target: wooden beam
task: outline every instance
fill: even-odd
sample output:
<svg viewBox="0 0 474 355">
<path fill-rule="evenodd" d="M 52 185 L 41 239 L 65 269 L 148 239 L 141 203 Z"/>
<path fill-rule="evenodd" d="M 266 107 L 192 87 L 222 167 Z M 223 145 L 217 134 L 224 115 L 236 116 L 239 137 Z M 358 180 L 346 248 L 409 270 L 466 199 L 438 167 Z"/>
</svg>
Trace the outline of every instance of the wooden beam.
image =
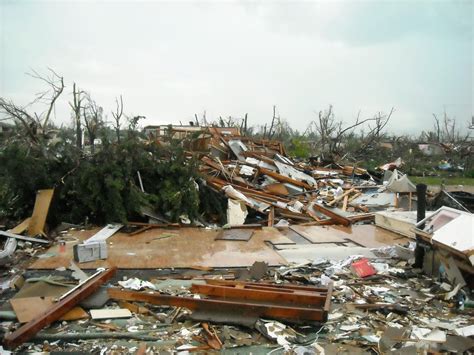
<svg viewBox="0 0 474 355">
<path fill-rule="evenodd" d="M 244 187 L 221 179 L 216 177 L 207 176 L 205 181 L 218 185 L 220 188 L 226 185 L 230 185 L 241 192 L 245 195 L 261 196 L 262 198 L 266 198 L 270 200 L 278 201 L 287 203 L 291 200 L 286 198 L 276 196 L 262 191 L 251 188 Z"/>
<path fill-rule="evenodd" d="M 268 216 L 268 227 L 273 227 L 274 221 L 275 212 L 275 208 L 272 206 L 271 205 L 270 210 Z"/>
<path fill-rule="evenodd" d="M 115 288 L 109 288 L 108 293 L 111 298 L 119 300 L 134 301 L 139 301 L 157 305 L 168 305 L 187 308 L 191 310 L 204 309 L 215 311 L 217 309 L 223 313 L 230 312 L 234 312 L 237 308 L 242 316 L 253 316 L 302 321 L 323 321 L 327 319 L 327 312 L 321 308 L 306 307 L 282 306 L 272 303 L 262 303 L 254 301 L 250 302 L 208 299 L 188 297 L 182 297 L 166 295 L 155 292 L 150 293 L 122 290 Z"/>
<path fill-rule="evenodd" d="M 287 292 L 282 292 L 275 289 L 261 289 L 243 288 L 231 286 L 205 285 L 197 284 L 193 284 L 191 288 L 192 292 L 220 298 L 224 299 L 233 300 L 257 301 L 262 302 L 279 302 L 277 303 L 296 306 L 311 305 L 316 306 L 324 304 L 326 300 L 326 295 L 319 293 L 299 291 Z"/>
<path fill-rule="evenodd" d="M 347 218 L 322 205 L 317 203 L 314 203 L 309 206 L 308 211 L 311 207 L 312 208 L 320 212 L 334 220 L 335 224 L 340 224 L 345 226 L 349 226 L 351 223 L 350 219 Z"/>
<path fill-rule="evenodd" d="M 326 205 L 331 206 L 332 206 L 338 202 L 339 201 L 343 199 L 347 196 L 351 194 L 351 193 L 355 191 L 355 189 L 353 188 L 351 188 L 339 196 L 335 198 L 330 202 Z"/>
<path fill-rule="evenodd" d="M 309 190 L 313 189 L 313 186 L 310 185 L 304 182 L 296 180 L 280 174 L 264 168 L 260 167 L 258 167 L 259 172 L 262 174 L 267 175 L 281 182 L 289 183 L 296 186 L 302 187 Z"/>
<path fill-rule="evenodd" d="M 347 210 L 348 200 L 349 196 L 345 196 L 343 200 L 343 203 L 342 210 L 345 211 Z"/>
<path fill-rule="evenodd" d="M 34 337 L 34 335 L 44 328 L 60 318 L 80 302 L 94 293 L 100 286 L 111 278 L 115 273 L 117 269 L 115 266 L 90 279 L 89 281 L 80 286 L 58 302 L 53 305 L 44 312 L 12 333 L 8 334 L 4 339 L 4 344 L 8 349 L 13 349 Z"/>
<path fill-rule="evenodd" d="M 207 284 L 220 285 L 234 285 L 232 286 L 238 285 L 241 287 L 252 285 L 253 286 L 270 288 L 278 290 L 297 290 L 309 292 L 327 292 L 328 288 L 322 287 L 318 287 L 297 285 L 285 283 L 283 284 L 274 284 L 266 282 L 247 282 L 231 280 L 207 279 L 206 282 Z"/>
</svg>

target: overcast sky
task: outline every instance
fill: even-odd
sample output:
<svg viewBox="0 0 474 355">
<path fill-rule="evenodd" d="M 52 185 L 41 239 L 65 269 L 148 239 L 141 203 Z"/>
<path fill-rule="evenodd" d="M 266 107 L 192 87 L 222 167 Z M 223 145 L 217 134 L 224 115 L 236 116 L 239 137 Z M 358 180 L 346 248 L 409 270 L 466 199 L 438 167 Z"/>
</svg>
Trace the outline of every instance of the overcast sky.
<svg viewBox="0 0 474 355">
<path fill-rule="evenodd" d="M 0 1 L 0 95 L 22 104 L 28 103 L 41 88 L 41 84 L 25 74 L 32 68 L 43 73 L 49 66 L 65 77 L 67 92 L 56 107 L 56 122 L 70 122 L 69 100 L 73 81 L 89 92 L 107 112 L 114 108 L 114 98 L 122 93 L 127 113 L 147 116 L 142 125 L 186 122 L 206 110 L 208 118 L 249 115 L 249 124 L 261 124 L 271 121 L 273 104 L 277 105 L 278 111 L 295 128 L 303 130 L 319 111 L 332 104 L 337 116 L 347 122 L 352 121 L 360 109 L 364 118 L 396 108 L 389 130 L 400 133 L 414 133 L 432 127 L 432 113 L 447 112 L 465 124 L 473 114 L 473 1 L 327 1 L 310 2 L 296 1 L 235 2 L 211 1 L 188 2 L 170 1 L 143 2 L 55 1 Z"/>
</svg>

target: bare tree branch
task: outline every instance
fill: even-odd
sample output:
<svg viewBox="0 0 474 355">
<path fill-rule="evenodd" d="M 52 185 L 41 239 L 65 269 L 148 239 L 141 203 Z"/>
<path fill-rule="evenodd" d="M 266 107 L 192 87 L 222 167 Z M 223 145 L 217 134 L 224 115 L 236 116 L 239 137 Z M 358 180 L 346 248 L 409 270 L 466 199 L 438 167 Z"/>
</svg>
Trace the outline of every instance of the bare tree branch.
<svg viewBox="0 0 474 355">
<path fill-rule="evenodd" d="M 116 100 L 116 108 L 115 112 L 113 111 L 112 110 L 112 115 L 114 118 L 115 124 L 114 122 L 114 127 L 116 134 L 117 138 L 117 142 L 120 143 L 120 134 L 121 122 L 121 118 L 123 114 L 123 99 L 121 94 L 120 97 L 120 103 L 117 97 Z"/>
</svg>

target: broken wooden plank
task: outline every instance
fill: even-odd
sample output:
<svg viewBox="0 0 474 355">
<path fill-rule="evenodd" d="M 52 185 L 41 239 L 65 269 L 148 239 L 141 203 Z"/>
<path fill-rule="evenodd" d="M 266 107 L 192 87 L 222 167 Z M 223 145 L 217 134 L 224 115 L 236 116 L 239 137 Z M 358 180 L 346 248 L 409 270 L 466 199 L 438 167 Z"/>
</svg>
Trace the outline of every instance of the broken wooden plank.
<svg viewBox="0 0 474 355">
<path fill-rule="evenodd" d="M 282 183 L 273 183 L 275 184 L 270 184 L 265 186 L 264 189 L 266 192 L 277 195 L 288 196 L 289 194 L 289 192 L 286 186 Z"/>
<path fill-rule="evenodd" d="M 195 298 L 189 297 L 182 297 L 166 295 L 155 292 L 150 293 L 122 290 L 115 288 L 109 288 L 108 291 L 110 297 L 117 300 L 138 301 L 159 305 L 168 305 L 187 308 L 193 311 L 199 309 L 218 310 L 224 312 L 230 312 L 239 309 L 240 314 L 251 316 L 268 317 L 298 321 L 323 321 L 327 319 L 327 311 L 309 306 L 304 307 L 286 306 L 282 306 L 272 303 L 260 303 L 255 301 L 249 302 Z"/>
<path fill-rule="evenodd" d="M 44 190 L 38 190 L 33 211 L 33 212 L 28 224 L 27 235 L 33 237 L 39 235 L 46 236 L 44 229 L 49 209 L 50 204 L 54 193 L 54 189 L 48 189 Z"/>
<path fill-rule="evenodd" d="M 331 206 L 332 206 L 338 202 L 339 201 L 343 199 L 347 196 L 348 196 L 353 192 L 356 190 L 353 188 L 351 188 L 339 196 L 335 198 L 330 202 L 326 205 Z"/>
<path fill-rule="evenodd" d="M 284 304 L 296 306 L 309 305 L 321 305 L 325 303 L 326 295 L 318 292 L 310 292 L 293 290 L 292 292 L 282 292 L 282 290 L 272 289 L 263 289 L 241 288 L 238 286 L 223 286 L 213 285 L 193 284 L 191 288 L 192 292 L 225 299 L 232 300 L 258 301 L 261 302 L 277 302 L 280 304 Z"/>
<path fill-rule="evenodd" d="M 349 217 L 349 218 L 352 222 L 353 223 L 361 221 L 374 221 L 375 219 L 375 213 L 364 213 L 366 214 L 362 214 Z"/>
<path fill-rule="evenodd" d="M 27 230 L 28 228 L 31 217 L 28 217 L 19 224 L 13 228 L 7 231 L 14 234 L 21 234 Z"/>
<path fill-rule="evenodd" d="M 350 219 L 349 219 L 322 205 L 317 203 L 312 203 L 309 207 L 308 209 L 312 208 L 320 212 L 334 220 L 335 224 L 340 224 L 346 226 L 350 225 L 351 223 Z"/>
<path fill-rule="evenodd" d="M 283 284 L 274 284 L 266 282 L 247 282 L 230 280 L 208 279 L 206 281 L 207 284 L 220 285 L 239 285 L 242 287 L 247 286 L 251 286 L 268 288 L 280 290 L 285 290 L 283 289 L 292 290 L 298 290 L 310 292 L 327 292 L 328 288 L 324 287 L 318 287 L 297 285 L 285 283 Z"/>
<path fill-rule="evenodd" d="M 267 175 L 277 180 L 277 181 L 284 182 L 292 184 L 296 186 L 302 187 L 306 189 L 310 190 L 314 187 L 304 182 L 293 179 L 273 171 L 260 167 L 258 167 L 259 172 L 262 174 Z"/>
<path fill-rule="evenodd" d="M 4 340 L 4 344 L 8 349 L 13 349 L 32 338 L 35 334 L 45 327 L 57 320 L 73 308 L 77 304 L 95 292 L 100 286 L 111 278 L 116 273 L 117 267 L 113 267 L 96 275 L 87 282 L 83 284 L 46 310 L 46 311 L 21 327 L 12 333 L 5 336 Z"/>
<path fill-rule="evenodd" d="M 273 206 L 271 206 L 270 209 L 268 216 L 268 224 L 267 222 L 268 227 L 273 227 L 274 223 L 275 211 L 275 207 Z"/>
<path fill-rule="evenodd" d="M 342 211 L 346 211 L 347 210 L 348 200 L 349 196 L 346 195 L 343 200 L 343 202 Z"/>
</svg>

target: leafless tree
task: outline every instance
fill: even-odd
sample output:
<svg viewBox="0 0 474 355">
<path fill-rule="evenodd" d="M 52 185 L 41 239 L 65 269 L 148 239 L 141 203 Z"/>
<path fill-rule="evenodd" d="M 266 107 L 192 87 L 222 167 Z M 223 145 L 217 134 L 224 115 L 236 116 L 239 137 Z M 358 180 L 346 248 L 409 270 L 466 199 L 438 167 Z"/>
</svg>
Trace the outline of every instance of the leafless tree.
<svg viewBox="0 0 474 355">
<path fill-rule="evenodd" d="M 103 114 L 103 108 L 97 105 L 96 101 L 93 100 L 89 94 L 86 96 L 87 102 L 83 107 L 83 113 L 84 125 L 86 129 L 88 135 L 89 143 L 91 147 L 91 153 L 94 154 L 95 152 L 95 139 L 97 138 L 98 132 L 103 122 L 102 116 Z"/>
<path fill-rule="evenodd" d="M 360 110 L 354 123 L 344 127 L 342 121 L 336 120 L 331 104 L 327 110 L 318 112 L 318 121 L 312 121 L 303 135 L 317 137 L 322 152 L 327 152 L 332 159 L 340 153 L 340 149 L 344 139 L 349 135 L 353 133 L 356 128 L 359 127 L 368 122 L 375 121 L 375 126 L 370 129 L 371 137 L 380 137 L 381 132 L 388 122 L 393 112 L 393 108 L 388 116 L 380 114 L 370 118 L 362 119 L 360 117 Z"/>
<path fill-rule="evenodd" d="M 41 75 L 34 71 L 27 75 L 44 82 L 48 85 L 48 89 L 37 94 L 34 100 L 30 103 L 24 106 L 17 105 L 12 100 L 8 100 L 4 98 L 0 98 L 0 110 L 4 115 L 4 120 L 12 120 L 18 125 L 24 129 L 27 135 L 33 143 L 38 143 L 38 133 L 45 133 L 57 100 L 64 90 L 64 78 L 49 68 L 49 75 Z M 47 110 L 41 113 L 34 112 L 32 113 L 28 112 L 28 108 L 35 103 L 47 104 Z"/>
<path fill-rule="evenodd" d="M 433 114 L 435 122 L 434 125 L 435 130 L 436 142 L 440 142 L 441 136 L 441 132 L 440 121 L 436 115 L 434 114 Z"/>
<path fill-rule="evenodd" d="M 383 131 L 390 120 L 394 110 L 393 106 L 388 115 L 381 112 L 377 113 L 373 118 L 373 125 L 369 124 L 368 126 L 369 130 L 367 134 L 363 137 L 361 146 L 360 153 L 364 152 L 367 148 L 377 146 L 380 144 L 385 135 L 384 135 Z"/>
<path fill-rule="evenodd" d="M 117 138 L 117 142 L 120 143 L 120 138 L 121 120 L 123 113 L 123 99 L 121 94 L 120 97 L 120 102 L 118 98 L 116 98 L 116 107 L 115 111 L 112 111 L 112 115 L 114 119 L 114 123 L 113 126 L 116 133 Z"/>
<path fill-rule="evenodd" d="M 439 119 L 437 115 L 433 114 L 435 122 L 435 128 L 437 132 L 438 141 L 443 143 L 458 144 L 462 144 L 466 142 L 470 137 L 470 131 L 466 135 L 462 134 L 457 126 L 457 122 L 455 118 L 448 115 L 446 111 L 444 111 L 442 119 Z M 469 129 L 469 122 L 468 127 Z"/>
<path fill-rule="evenodd" d="M 22 127 L 25 131 L 27 135 L 33 143 L 38 143 L 37 128 L 38 124 L 35 118 L 26 111 L 26 108 L 16 105 L 13 101 L 0 98 L 0 110 L 5 116 L 2 120 L 12 120 L 18 125 Z"/>
<path fill-rule="evenodd" d="M 69 104 L 73 110 L 74 120 L 76 132 L 76 144 L 77 148 L 82 149 L 82 135 L 81 114 L 81 110 L 83 103 L 85 92 L 80 90 L 76 87 L 76 82 L 73 85 L 73 102 L 69 102 Z"/>
<path fill-rule="evenodd" d="M 268 133 L 268 138 L 271 139 L 272 139 L 276 131 L 278 126 L 281 124 L 281 120 L 279 114 L 277 117 L 276 112 L 276 105 L 274 105 L 273 108 L 273 115 L 272 120 Z M 266 136 L 262 137 L 265 138 L 265 137 Z"/>
<path fill-rule="evenodd" d="M 32 77 L 42 81 L 46 83 L 50 87 L 46 91 L 39 93 L 35 101 L 43 102 L 47 104 L 48 108 L 45 115 L 37 115 L 37 119 L 44 130 L 46 129 L 57 100 L 62 93 L 65 87 L 63 77 L 59 75 L 53 70 L 48 67 L 49 75 L 41 75 L 34 70 L 28 74 Z"/>
</svg>

